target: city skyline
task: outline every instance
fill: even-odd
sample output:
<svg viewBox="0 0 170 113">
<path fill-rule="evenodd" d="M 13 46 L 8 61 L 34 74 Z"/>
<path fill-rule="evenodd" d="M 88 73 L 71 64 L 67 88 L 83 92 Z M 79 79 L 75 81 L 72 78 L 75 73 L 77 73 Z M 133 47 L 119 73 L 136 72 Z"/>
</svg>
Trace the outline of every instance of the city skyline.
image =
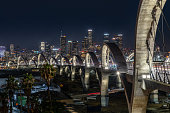
<svg viewBox="0 0 170 113">
<path fill-rule="evenodd" d="M 123 1 L 124 2 L 122 5 L 122 1 L 111 1 L 112 0 L 104 1 L 99 1 L 95 0 L 91 1 L 87 0 L 82 2 L 78 1 L 49 1 L 39 0 L 37 1 L 10 1 L 10 4 L 4 1 L 1 4 L 0 29 L 0 45 L 7 46 L 12 43 L 18 45 L 22 48 L 36 49 L 37 47 L 42 41 L 56 44 L 60 37 L 61 30 L 63 30 L 63 33 L 66 34 L 68 40 L 75 40 L 82 41 L 85 36 L 87 35 L 87 31 L 89 28 L 93 29 L 94 40 L 101 41 L 103 40 L 103 34 L 108 33 L 112 36 L 119 33 L 124 33 L 124 45 L 130 48 L 134 48 L 135 30 L 135 24 L 137 13 L 138 1 L 131 2 L 127 1 Z M 168 2 L 165 6 L 165 14 L 168 21 L 170 17 L 167 12 L 168 10 Z M 170 42 L 170 39 L 166 38 L 166 42 Z M 168 44 L 166 48 L 170 48 Z M 167 30 L 165 31 L 169 34 Z"/>
</svg>

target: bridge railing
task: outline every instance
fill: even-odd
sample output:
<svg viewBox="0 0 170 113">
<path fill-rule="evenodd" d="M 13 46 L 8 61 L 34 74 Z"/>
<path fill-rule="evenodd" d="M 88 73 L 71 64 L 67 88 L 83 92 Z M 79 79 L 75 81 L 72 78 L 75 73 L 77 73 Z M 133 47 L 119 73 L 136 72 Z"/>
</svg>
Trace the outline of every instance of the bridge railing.
<svg viewBox="0 0 170 113">
<path fill-rule="evenodd" d="M 151 74 L 151 79 L 165 83 L 170 84 L 170 80 L 169 82 L 170 78 L 170 62 L 153 62 L 153 68 Z"/>
<path fill-rule="evenodd" d="M 170 84 L 170 62 L 153 62 L 152 65 L 152 69 L 150 75 L 149 79 L 150 77 L 150 79 L 165 83 Z M 131 75 L 133 75 L 133 68 L 134 62 L 127 62 L 128 73 L 127 71 L 127 73 Z"/>
</svg>

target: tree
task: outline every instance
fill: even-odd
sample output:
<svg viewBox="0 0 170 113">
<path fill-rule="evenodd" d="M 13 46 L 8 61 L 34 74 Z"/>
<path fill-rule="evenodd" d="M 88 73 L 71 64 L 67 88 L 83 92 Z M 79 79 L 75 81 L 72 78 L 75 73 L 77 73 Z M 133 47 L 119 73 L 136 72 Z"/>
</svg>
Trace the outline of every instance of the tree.
<svg viewBox="0 0 170 113">
<path fill-rule="evenodd" d="M 7 81 L 6 88 L 7 89 L 10 102 L 10 113 L 12 113 L 12 99 L 14 92 L 18 87 L 18 81 L 16 80 L 15 79 L 13 76 L 9 76 Z"/>
<path fill-rule="evenodd" d="M 54 66 L 49 64 L 44 64 L 41 69 L 40 71 L 41 73 L 41 77 L 46 81 L 48 88 L 47 93 L 48 91 L 48 97 L 51 104 L 52 104 L 51 101 L 51 97 L 49 88 L 50 86 L 51 79 L 53 79 L 56 74 L 56 69 L 52 67 Z"/>
<path fill-rule="evenodd" d="M 26 73 L 24 79 L 22 81 L 22 87 L 26 96 L 27 96 L 27 112 L 30 113 L 30 98 L 32 86 L 34 85 L 34 79 L 32 75 L 33 74 L 30 74 Z"/>
<path fill-rule="evenodd" d="M 0 91 L 0 102 L 2 102 L 2 107 L 0 107 L 0 113 L 2 112 L 3 113 L 8 113 L 8 106 L 7 108 L 8 100 L 8 93 L 6 92 L 1 93 Z"/>
</svg>

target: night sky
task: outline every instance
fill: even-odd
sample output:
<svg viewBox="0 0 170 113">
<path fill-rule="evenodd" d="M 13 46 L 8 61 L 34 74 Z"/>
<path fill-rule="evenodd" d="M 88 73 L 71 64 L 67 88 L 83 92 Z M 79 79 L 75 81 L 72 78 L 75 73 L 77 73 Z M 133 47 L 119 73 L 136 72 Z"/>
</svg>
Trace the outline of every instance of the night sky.
<svg viewBox="0 0 170 113">
<path fill-rule="evenodd" d="M 66 34 L 68 40 L 76 40 L 81 41 L 87 33 L 87 29 L 92 28 L 94 32 L 94 41 L 102 41 L 104 33 L 108 33 L 112 36 L 115 34 L 120 33 L 124 33 L 123 42 L 125 47 L 129 47 L 133 48 L 134 46 L 135 28 L 137 11 L 139 2 L 139 0 L 94 0 L 1 0 L 0 3 L 0 45 L 9 46 L 10 42 L 15 44 L 15 46 L 18 45 L 22 48 L 37 49 L 41 41 L 45 41 L 55 45 L 59 44 L 59 38 L 61 29 L 65 35 Z M 170 15 L 168 15 L 168 9 L 170 12 L 170 3 L 168 0 L 165 7 L 165 14 L 168 21 L 170 24 Z M 170 44 L 170 39 L 167 38 L 170 31 L 166 32 L 166 37 L 167 47 L 169 42 Z"/>
</svg>

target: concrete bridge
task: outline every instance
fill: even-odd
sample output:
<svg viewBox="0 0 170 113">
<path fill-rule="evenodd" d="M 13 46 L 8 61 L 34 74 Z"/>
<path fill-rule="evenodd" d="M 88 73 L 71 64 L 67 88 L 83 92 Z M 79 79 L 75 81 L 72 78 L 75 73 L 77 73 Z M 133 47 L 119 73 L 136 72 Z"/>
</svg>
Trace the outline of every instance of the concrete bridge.
<svg viewBox="0 0 170 113">
<path fill-rule="evenodd" d="M 112 43 L 104 43 L 102 49 L 102 59 L 100 63 L 99 61 L 94 53 L 90 52 L 86 54 L 86 59 L 81 59 L 80 55 L 76 55 L 69 59 L 59 54 L 55 56 L 49 57 L 47 58 L 45 55 L 41 54 L 34 56 L 29 60 L 20 56 L 16 62 L 11 61 L 7 63 L 7 67 L 26 68 L 40 68 L 43 64 L 48 63 L 60 69 L 60 75 L 62 76 L 64 72 L 73 82 L 77 78 L 74 76 L 80 76 L 83 86 L 87 91 L 89 88 L 89 81 L 90 73 L 92 70 L 96 73 L 96 77 L 98 81 L 100 87 L 101 93 L 101 106 L 108 106 L 109 97 L 108 90 L 111 83 L 116 82 L 116 86 L 112 86 L 119 88 L 124 88 L 127 101 L 128 105 L 129 113 L 146 113 L 148 98 L 149 94 L 158 90 L 164 91 L 165 92 L 170 93 L 170 76 L 169 74 L 170 70 L 168 67 L 170 63 L 166 61 L 164 62 L 153 62 L 153 55 L 155 39 L 159 20 L 162 10 L 165 4 L 166 0 L 140 0 L 136 24 L 135 48 L 135 52 L 130 56 L 126 60 L 121 51 L 116 44 Z M 110 81 L 109 79 L 114 76 L 116 79 L 116 81 Z M 129 63 L 131 58 L 134 58 L 134 61 Z"/>
</svg>

